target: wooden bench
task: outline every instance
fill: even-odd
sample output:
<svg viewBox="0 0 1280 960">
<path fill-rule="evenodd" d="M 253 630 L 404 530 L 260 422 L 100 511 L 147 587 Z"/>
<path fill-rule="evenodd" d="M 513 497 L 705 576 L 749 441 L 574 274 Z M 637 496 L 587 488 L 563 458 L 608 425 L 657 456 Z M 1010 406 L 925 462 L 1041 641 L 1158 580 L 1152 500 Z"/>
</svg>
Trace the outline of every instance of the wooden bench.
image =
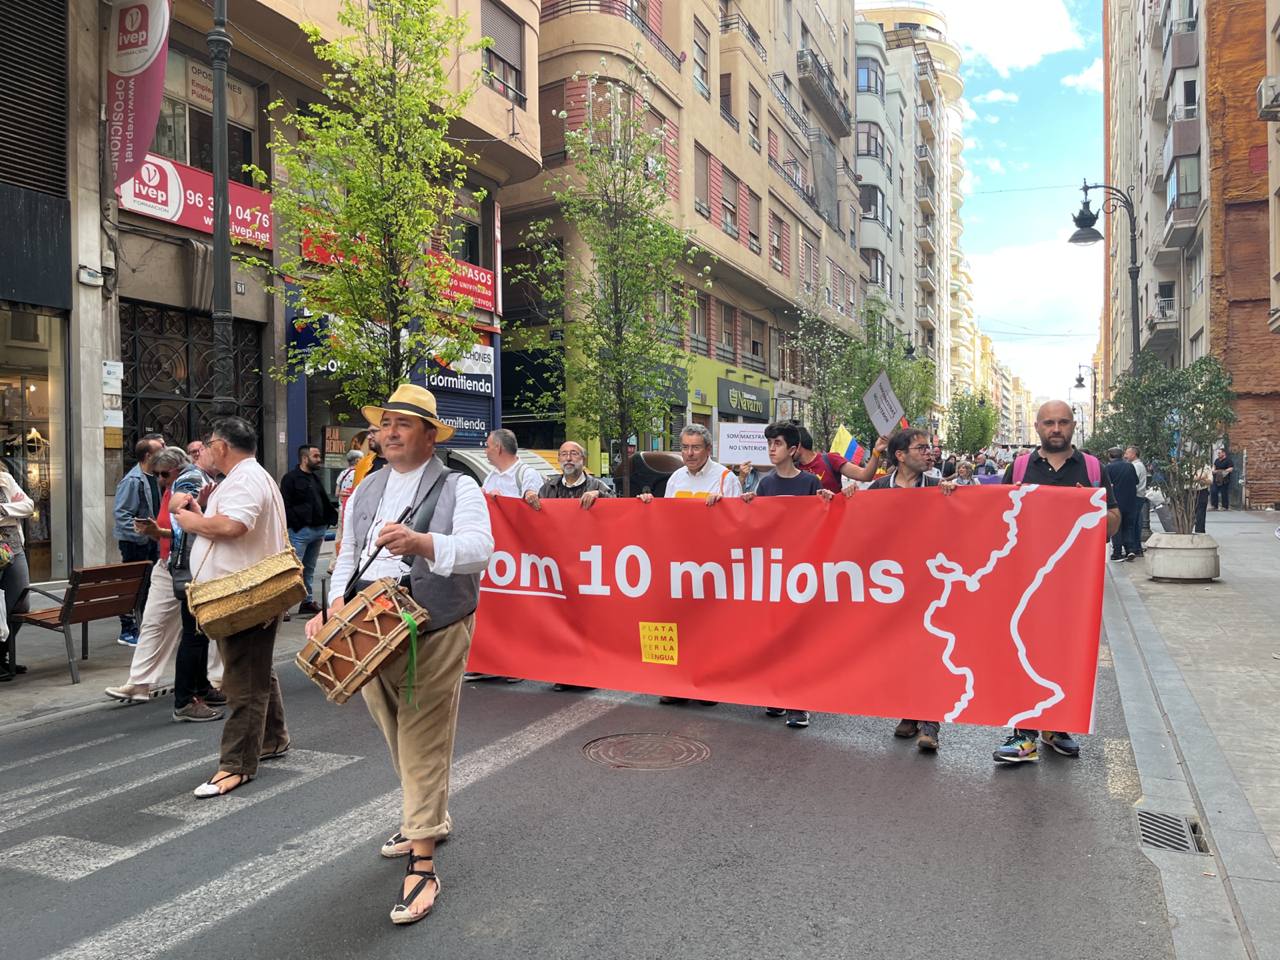
<svg viewBox="0 0 1280 960">
<path fill-rule="evenodd" d="M 75 659 L 71 628 L 78 623 L 81 627 L 81 659 L 89 659 L 88 626 L 90 622 L 115 617 L 135 611 L 140 592 L 153 563 L 142 561 L 73 569 L 62 598 L 36 587 L 28 587 L 18 599 L 19 606 L 29 593 L 37 593 L 60 604 L 56 607 L 12 615 L 12 621 L 52 630 L 60 630 L 64 635 L 72 684 L 80 682 L 78 667 Z"/>
</svg>

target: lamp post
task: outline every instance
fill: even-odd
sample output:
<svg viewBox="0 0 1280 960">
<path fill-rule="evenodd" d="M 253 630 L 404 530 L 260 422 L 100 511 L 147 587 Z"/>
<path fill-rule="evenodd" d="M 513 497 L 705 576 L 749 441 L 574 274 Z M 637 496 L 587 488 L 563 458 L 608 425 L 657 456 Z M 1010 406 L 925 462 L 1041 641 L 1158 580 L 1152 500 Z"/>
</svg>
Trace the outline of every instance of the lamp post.
<svg viewBox="0 0 1280 960">
<path fill-rule="evenodd" d="M 1088 370 L 1090 376 L 1091 394 L 1091 424 L 1090 435 L 1096 432 L 1097 411 L 1096 402 L 1096 370 L 1090 365 L 1078 365 L 1078 373 L 1075 384 L 1076 388 L 1084 389 L 1084 376 L 1080 371 Z"/>
<path fill-rule="evenodd" d="M 213 0 L 213 25 L 206 38 L 211 57 L 213 78 L 212 113 L 213 193 L 212 319 L 213 323 L 213 411 L 221 417 L 235 412 L 233 316 L 231 306 L 231 256 L 229 226 L 228 141 L 226 89 L 227 69 L 233 42 L 227 28 L 227 0 Z"/>
<path fill-rule="evenodd" d="M 1115 186 L 1101 183 L 1089 185 L 1086 178 L 1082 186 L 1084 197 L 1080 211 L 1072 217 L 1077 229 L 1069 239 L 1070 244 L 1090 245 L 1103 239 L 1103 235 L 1094 227 L 1099 215 L 1090 208 L 1088 195 L 1091 190 L 1100 190 L 1106 195 L 1100 210 L 1110 213 L 1122 208 L 1127 213 L 1130 229 L 1130 262 L 1128 270 L 1130 280 L 1132 340 L 1131 372 L 1136 376 L 1141 343 L 1139 320 L 1139 291 L 1138 282 L 1139 272 L 1136 212 L 1131 189 L 1127 191 Z"/>
</svg>

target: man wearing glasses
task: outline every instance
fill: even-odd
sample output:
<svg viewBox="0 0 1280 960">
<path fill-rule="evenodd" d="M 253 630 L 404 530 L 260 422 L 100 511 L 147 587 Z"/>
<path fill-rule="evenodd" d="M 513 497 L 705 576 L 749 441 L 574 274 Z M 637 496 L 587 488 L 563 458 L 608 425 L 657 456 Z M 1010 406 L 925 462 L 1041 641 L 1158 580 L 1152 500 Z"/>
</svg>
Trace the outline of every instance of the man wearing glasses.
<svg viewBox="0 0 1280 960">
<path fill-rule="evenodd" d="M 665 497 L 679 499 L 704 499 L 709 507 L 724 497 L 742 497 L 742 484 L 735 473 L 712 459 L 712 439 L 710 431 L 704 426 L 695 423 L 685 426 L 680 437 L 683 466 L 675 471 L 668 479 L 665 486 Z M 640 502 L 649 503 L 654 498 L 648 493 L 639 495 Z"/>
<path fill-rule="evenodd" d="M 587 474 L 585 466 L 585 452 L 583 447 L 575 441 L 566 441 L 558 450 L 558 460 L 562 472 L 559 477 L 545 481 L 536 493 L 527 493 L 524 498 L 535 510 L 540 509 L 540 499 L 579 499 L 582 509 L 589 509 L 599 497 L 613 497 L 610 487 L 600 479 Z"/>
</svg>

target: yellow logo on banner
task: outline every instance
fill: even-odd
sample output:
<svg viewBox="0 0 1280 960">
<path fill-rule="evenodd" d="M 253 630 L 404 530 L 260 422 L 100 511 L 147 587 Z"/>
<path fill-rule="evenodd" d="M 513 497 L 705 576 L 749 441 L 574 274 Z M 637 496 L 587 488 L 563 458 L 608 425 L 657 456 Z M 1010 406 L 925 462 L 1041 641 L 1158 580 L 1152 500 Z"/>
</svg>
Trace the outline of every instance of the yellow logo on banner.
<svg viewBox="0 0 1280 960">
<path fill-rule="evenodd" d="M 642 662 L 670 665 L 676 665 L 678 661 L 678 628 L 676 623 L 666 622 L 652 622 L 640 621 L 639 626 Z"/>
</svg>

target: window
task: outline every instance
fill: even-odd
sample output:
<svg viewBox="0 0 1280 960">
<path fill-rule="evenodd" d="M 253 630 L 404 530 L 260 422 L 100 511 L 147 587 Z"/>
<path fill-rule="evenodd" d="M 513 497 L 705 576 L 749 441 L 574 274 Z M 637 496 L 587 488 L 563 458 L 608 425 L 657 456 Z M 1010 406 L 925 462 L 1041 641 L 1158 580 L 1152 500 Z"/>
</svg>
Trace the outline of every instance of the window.
<svg viewBox="0 0 1280 960">
<path fill-rule="evenodd" d="M 898 276 L 898 294 L 900 306 L 905 306 L 905 280 L 904 275 L 900 273 Z"/>
<path fill-rule="evenodd" d="M 1190 339 L 1190 361 L 1193 362 L 1204 357 L 1204 344 L 1203 329 L 1196 332 Z"/>
<path fill-rule="evenodd" d="M 878 124 L 868 121 L 859 121 L 857 125 L 856 140 L 856 151 L 858 156 L 869 156 L 878 159 L 883 159 L 883 130 Z"/>
<path fill-rule="evenodd" d="M 199 61 L 170 49 L 167 59 L 162 104 L 152 149 L 157 155 L 211 172 L 213 152 L 212 135 L 212 69 Z M 242 167 L 256 162 L 253 131 L 258 123 L 255 91 L 247 84 L 229 75 L 227 82 L 229 179 L 252 186 L 252 178 Z"/>
<path fill-rule="evenodd" d="M 846 23 L 842 23 L 842 42 L 843 64 L 843 75 L 847 81 L 849 77 L 849 37 L 850 39 L 849 29 Z"/>
<path fill-rule="evenodd" d="M 1175 160 L 1167 185 L 1167 210 L 1193 208 L 1198 206 L 1201 198 L 1200 185 L 1200 158 L 1198 154 L 1193 156 L 1179 157 Z"/>
<path fill-rule="evenodd" d="M 708 30 L 695 17 L 694 24 L 693 40 L 694 48 L 694 79 L 695 85 L 704 98 L 709 100 L 710 96 L 709 77 L 709 58 L 710 36 Z"/>
<path fill-rule="evenodd" d="M 749 192 L 747 213 L 748 221 L 747 225 L 750 249 L 757 254 L 761 251 L 759 232 L 759 228 L 761 224 L 761 198 L 753 192 Z"/>
<path fill-rule="evenodd" d="M 761 152 L 759 115 L 760 111 L 760 93 L 752 86 L 748 85 L 748 123 L 749 143 L 756 152 Z"/>
<path fill-rule="evenodd" d="M 521 108 L 525 107 L 527 99 L 524 89 L 523 52 L 523 23 L 492 0 L 481 0 L 480 25 L 482 35 L 491 39 L 493 43 L 482 51 L 482 74 L 485 85 L 497 91 Z"/>
<path fill-rule="evenodd" d="M 542 88 L 539 92 L 539 119 L 541 139 L 541 148 L 544 166 L 563 162 L 565 157 L 565 121 L 559 118 L 559 114 L 564 108 L 564 97 L 565 85 L 562 81 L 553 85 Z"/>
<path fill-rule="evenodd" d="M 737 205 L 739 189 L 739 181 L 727 168 L 723 170 L 722 179 L 721 203 L 722 209 L 721 222 L 722 230 L 736 239 L 739 235 Z"/>
<path fill-rule="evenodd" d="M 1204 277 L 1204 258 L 1202 249 L 1194 249 L 1187 257 L 1186 266 L 1188 297 L 1187 295 L 1187 303 L 1195 303 L 1203 296 Z"/>
<path fill-rule="evenodd" d="M 736 328 L 735 308 L 724 302 L 721 306 L 721 321 L 718 342 L 717 358 L 731 363 L 733 359 L 733 351 Z"/>
<path fill-rule="evenodd" d="M 793 4 L 791 0 L 783 0 L 782 7 L 782 24 L 784 36 L 790 41 L 792 37 L 792 32 L 791 25 Z"/>
<path fill-rule="evenodd" d="M 719 83 L 719 87 L 720 107 L 721 113 L 729 117 L 733 117 L 732 100 L 732 75 L 728 73 L 720 74 Z"/>
<path fill-rule="evenodd" d="M 710 217 L 709 196 L 709 156 L 706 150 L 699 145 L 695 144 L 695 193 L 694 200 L 695 208 L 702 216 Z"/>
<path fill-rule="evenodd" d="M 743 335 L 743 348 L 742 365 L 750 369 L 762 372 L 765 368 L 767 353 L 767 343 L 768 329 L 765 322 L 753 317 L 744 315 L 742 319 Z"/>
<path fill-rule="evenodd" d="M 784 264 L 782 258 L 782 237 L 783 225 L 781 219 L 775 214 L 771 214 L 769 222 L 769 249 L 772 267 L 779 272 L 784 272 Z"/>
<path fill-rule="evenodd" d="M 704 352 L 707 346 L 708 326 L 708 317 L 709 299 L 706 294 L 698 294 L 695 298 L 692 310 L 691 323 L 691 337 L 695 347 L 700 347 Z"/>
<path fill-rule="evenodd" d="M 809 50 L 812 46 L 810 33 L 803 19 L 801 17 L 799 21 L 800 27 L 800 50 Z"/>
<path fill-rule="evenodd" d="M 894 179 L 893 164 L 893 157 L 891 148 L 888 144 L 884 144 L 884 154 L 883 159 L 886 172 L 886 178 L 891 185 Z"/>
<path fill-rule="evenodd" d="M 859 253 L 867 266 L 869 274 L 868 281 L 884 287 L 886 273 L 884 255 L 878 251 L 863 249 Z"/>
<path fill-rule="evenodd" d="M 884 100 L 884 73 L 883 66 L 874 58 L 861 58 L 857 58 L 857 73 L 856 88 L 858 93 L 870 93 Z"/>
<path fill-rule="evenodd" d="M 884 224 L 886 208 L 882 191 L 873 185 L 862 184 L 860 189 L 862 219 L 877 221 Z"/>
</svg>

